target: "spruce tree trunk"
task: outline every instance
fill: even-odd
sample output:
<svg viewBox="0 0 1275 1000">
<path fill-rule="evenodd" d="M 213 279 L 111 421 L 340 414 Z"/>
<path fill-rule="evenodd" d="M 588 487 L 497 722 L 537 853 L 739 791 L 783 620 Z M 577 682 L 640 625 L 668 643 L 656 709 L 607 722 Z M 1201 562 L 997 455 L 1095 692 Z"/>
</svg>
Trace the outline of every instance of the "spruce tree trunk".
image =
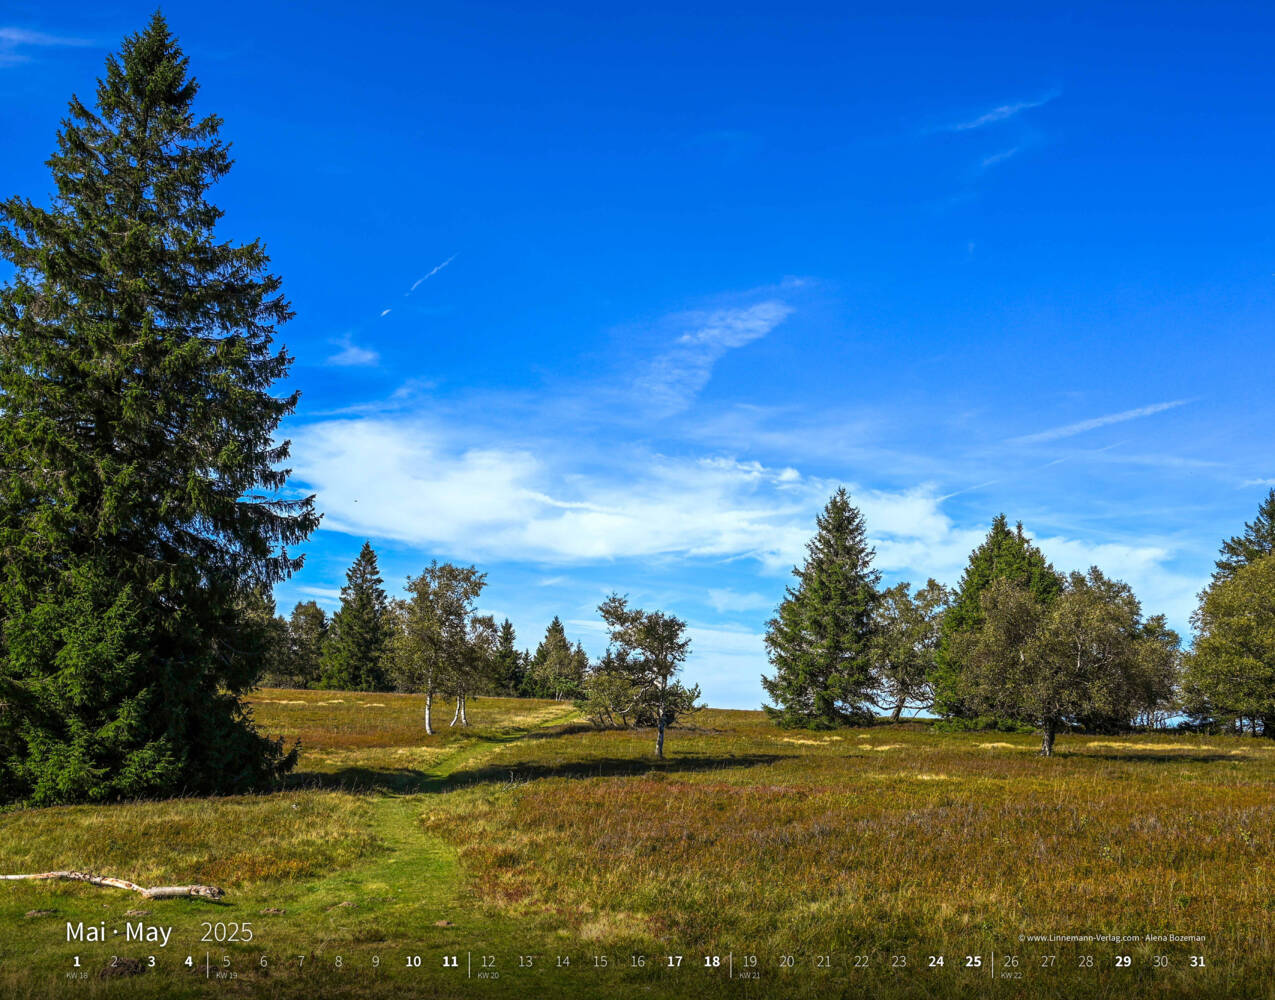
<svg viewBox="0 0 1275 1000">
<path fill-rule="evenodd" d="M 1042 748 L 1039 754 L 1044 757 L 1051 757 L 1052 753 L 1055 736 L 1055 725 L 1052 719 L 1045 722 L 1042 733 Z"/>
<path fill-rule="evenodd" d="M 433 691 L 427 691 L 426 694 L 424 719 L 425 723 L 425 730 L 428 736 L 433 734 L 431 712 L 433 695 Z"/>
</svg>

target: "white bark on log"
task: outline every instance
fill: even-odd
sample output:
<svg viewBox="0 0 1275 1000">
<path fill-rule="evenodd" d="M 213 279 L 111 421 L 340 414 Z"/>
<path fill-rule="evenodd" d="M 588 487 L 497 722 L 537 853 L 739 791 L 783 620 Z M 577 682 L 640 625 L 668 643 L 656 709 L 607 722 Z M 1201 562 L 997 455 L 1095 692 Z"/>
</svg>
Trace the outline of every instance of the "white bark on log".
<svg viewBox="0 0 1275 1000">
<path fill-rule="evenodd" d="M 189 897 L 198 897 L 210 899 L 220 899 L 224 894 L 223 890 L 217 887 L 204 885 L 162 886 L 147 888 L 126 880 L 83 872 L 67 870 L 32 874 L 0 875 L 0 880 L 58 880 L 82 882 L 101 887 L 112 887 L 138 892 L 146 899 L 159 899 Z"/>
</svg>

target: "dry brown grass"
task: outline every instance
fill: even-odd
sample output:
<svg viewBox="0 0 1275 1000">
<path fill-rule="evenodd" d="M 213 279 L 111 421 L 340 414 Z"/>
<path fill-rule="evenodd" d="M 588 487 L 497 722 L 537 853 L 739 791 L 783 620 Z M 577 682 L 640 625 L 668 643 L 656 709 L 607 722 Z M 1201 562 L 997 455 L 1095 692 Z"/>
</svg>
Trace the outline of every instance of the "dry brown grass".
<svg viewBox="0 0 1275 1000">
<path fill-rule="evenodd" d="M 740 950 L 857 953 L 964 954 L 1000 948 L 1016 951 L 1020 933 L 1206 933 L 1213 961 L 1250 974 L 1273 957 L 1271 924 L 1275 914 L 1275 801 L 1270 792 L 1275 767 L 1247 741 L 1173 737 L 1091 741 L 1063 737 L 1053 760 L 1039 759 L 1032 736 L 988 743 L 968 734 L 938 734 L 919 726 L 883 729 L 890 743 L 797 737 L 761 726 L 747 714 L 713 713 L 696 721 L 711 732 L 672 735 L 670 759 L 660 765 L 643 756 L 645 739 L 625 732 L 566 736 L 551 748 L 520 744 L 503 756 L 510 783 L 476 788 L 425 810 L 424 824 L 456 842 L 474 891 L 496 912 L 546 919 L 570 939 L 596 927 L 608 909 L 623 915 L 625 948 L 673 941 L 689 952 Z M 1202 982 L 1178 947 L 1172 969 L 1150 976 L 1151 946 L 1137 945 L 1138 969 L 1126 980 L 1191 990 Z"/>
<path fill-rule="evenodd" d="M 219 984 L 185 974 L 71 984 L 87 997 L 516 997 L 1012 997 L 1091 998 L 1275 996 L 1269 971 L 1275 964 L 1275 752 L 1264 742 L 1228 737 L 1061 737 L 1053 760 L 1037 758 L 1034 737 L 937 733 L 920 724 L 818 734 L 776 730 L 760 713 L 707 711 L 670 733 L 667 761 L 653 761 L 650 732 L 598 732 L 568 723 L 562 703 L 480 699 L 472 706 L 473 729 L 422 733 L 419 697 L 265 690 L 254 701 L 257 720 L 271 733 L 304 740 L 298 789 L 274 795 L 25 811 L 0 817 L 0 868 L 10 871 L 87 867 L 145 882 L 210 881 L 229 890 L 222 905 L 175 901 L 161 908 L 182 953 L 196 950 L 203 919 L 253 919 L 261 937 L 250 945 L 225 948 L 242 978 Z M 137 898 L 76 885 L 12 883 L 0 890 L 0 996 L 65 996 L 65 920 L 118 918 Z M 1206 933 L 1205 946 L 1031 944 L 1020 933 Z M 497 955 L 503 978 L 481 985 L 442 971 L 440 955 Z M 705 955 L 756 955 L 764 978 L 741 984 L 698 968 Z M 1001 980 L 960 969 L 965 954 L 1023 961 L 1022 980 Z M 1031 965 L 1046 950 L 1061 963 L 1052 973 Z M 687 959 L 679 974 L 658 967 L 671 952 Z M 98 970 L 112 946 L 83 950 Z M 545 957 L 532 971 L 515 966 L 519 954 Z M 569 974 L 551 965 L 555 955 L 574 956 Z M 1193 950 L 1208 957 L 1203 971 L 1186 964 Z M 944 970 L 923 968 L 931 954 L 947 957 Z M 1130 970 L 1111 967 L 1118 952 L 1132 956 Z M 1091 971 L 1074 967 L 1086 952 L 1097 958 Z M 891 969 L 892 956 L 908 956 L 907 972 Z M 595 954 L 611 957 L 605 972 L 592 967 Z M 819 954 L 831 955 L 830 971 L 813 966 Z M 1156 953 L 1172 959 L 1164 970 L 1151 967 Z M 306 954 L 305 973 L 287 964 Z"/>
</svg>

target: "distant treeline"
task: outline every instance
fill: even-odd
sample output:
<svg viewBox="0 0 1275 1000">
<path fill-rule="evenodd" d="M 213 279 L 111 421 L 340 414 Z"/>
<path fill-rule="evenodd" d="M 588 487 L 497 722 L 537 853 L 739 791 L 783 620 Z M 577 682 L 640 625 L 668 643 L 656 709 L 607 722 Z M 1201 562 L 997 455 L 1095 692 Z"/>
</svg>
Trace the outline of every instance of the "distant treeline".
<svg viewBox="0 0 1275 1000">
<path fill-rule="evenodd" d="M 473 608 L 485 585 L 487 576 L 474 568 L 433 561 L 419 576 L 407 578 L 405 598 L 388 597 L 372 545 L 366 542 L 348 572 L 339 608 L 330 616 L 313 600 L 296 603 L 289 616 L 276 616 L 272 598 L 260 594 L 257 613 L 269 619 L 272 637 L 261 680 L 265 686 L 415 692 L 431 686 L 435 693 L 528 697 L 570 700 L 583 696 L 590 661 L 580 642 L 571 643 L 559 617 L 553 617 L 535 651 L 520 649 L 514 626 L 507 618 L 497 625 L 491 616 L 478 615 Z"/>
<path fill-rule="evenodd" d="M 592 665 L 580 642 L 570 643 L 560 618 L 554 616 L 534 652 L 518 649 L 515 628 L 507 618 L 497 626 L 492 616 L 478 614 L 474 607 L 486 583 L 486 575 L 473 568 L 434 561 L 417 576 L 407 578 L 405 598 L 388 598 L 371 544 L 366 542 L 347 574 L 340 607 L 330 619 L 314 600 L 297 604 L 289 617 L 276 616 L 268 592 L 257 592 L 255 612 L 270 640 L 263 661 L 263 685 L 422 693 L 426 696 L 424 726 L 432 734 L 434 698 L 454 698 L 455 706 L 450 725 L 467 725 L 466 701 L 472 694 L 535 697 L 574 702 L 600 726 L 651 726 L 657 729 L 656 753 L 662 754 L 664 728 L 695 708 L 699 687 L 685 689 L 675 678 L 690 648 L 682 619 L 629 607 L 626 599 L 614 594 L 598 608 L 612 639 L 603 657 Z"/>
<path fill-rule="evenodd" d="M 820 517 L 804 563 L 767 628 L 766 643 L 774 673 L 761 679 L 773 703 L 765 709 L 780 725 L 816 728 L 871 723 L 882 710 L 896 722 L 904 711 L 930 711 L 950 728 L 1029 727 L 1042 732 L 1042 754 L 1050 755 L 1056 735 L 1069 729 L 1108 731 L 1163 727 L 1176 716 L 1193 728 L 1275 735 L 1275 489 L 1242 533 L 1224 542 L 1211 583 L 1200 596 L 1194 646 L 1186 651 L 1163 615 L 1145 616 L 1132 587 L 1092 567 L 1086 572 L 1058 573 L 1018 525 L 1011 529 L 1004 514 L 996 517 L 984 542 L 974 550 L 955 591 L 932 580 L 914 593 L 907 582 L 883 590 L 862 516 L 843 488 L 831 498 Z"/>
</svg>

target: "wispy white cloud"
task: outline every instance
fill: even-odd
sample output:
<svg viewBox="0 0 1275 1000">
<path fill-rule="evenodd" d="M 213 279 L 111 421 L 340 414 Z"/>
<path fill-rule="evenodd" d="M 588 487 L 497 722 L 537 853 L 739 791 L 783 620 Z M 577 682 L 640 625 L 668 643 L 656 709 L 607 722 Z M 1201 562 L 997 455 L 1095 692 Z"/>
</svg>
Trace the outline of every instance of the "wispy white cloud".
<svg viewBox="0 0 1275 1000">
<path fill-rule="evenodd" d="M 434 267 L 427 273 L 413 283 L 406 294 L 410 294 L 415 291 L 420 285 L 440 272 L 450 264 L 459 254 L 454 254 Z"/>
<path fill-rule="evenodd" d="M 1106 415 L 1009 439 L 1009 444 L 1037 444 L 1065 438 L 1110 425 L 1147 417 L 1179 407 L 1193 401 L 1188 399 L 1183 399 L 1159 403 Z"/>
<path fill-rule="evenodd" d="M 325 420 L 292 431 L 292 462 L 296 479 L 319 494 L 327 528 L 351 534 L 387 538 L 467 555 L 530 560 L 559 565 L 616 559 L 673 556 L 717 558 L 751 557 L 777 572 L 789 568 L 805 543 L 814 495 L 824 489 L 809 483 L 794 491 L 789 471 L 718 458 L 674 459 L 634 451 L 603 469 L 580 472 L 569 459 L 537 448 L 462 446 L 472 437 L 464 428 L 432 428 L 388 418 Z"/>
<path fill-rule="evenodd" d="M 1045 105 L 1058 97 L 1060 92 L 1053 91 L 1038 99 L 1022 101 L 1000 105 L 970 119 L 956 122 L 945 127 L 947 131 L 967 131 L 981 128 L 1010 119 L 1025 111 Z"/>
<path fill-rule="evenodd" d="M 741 593 L 729 588 L 710 588 L 707 592 L 707 603 L 720 613 L 757 611 L 773 608 L 777 602 L 777 596 L 750 592 Z"/>
<path fill-rule="evenodd" d="M 22 50 L 26 48 L 83 47 L 94 45 L 92 41 L 82 38 L 57 35 L 14 27 L 0 27 L 0 66 L 9 65 L 29 61 L 30 56 Z"/>
<path fill-rule="evenodd" d="M 342 349 L 328 357 L 325 363 L 331 366 L 352 367 L 377 365 L 379 358 L 379 353 L 374 350 L 355 345 L 348 335 L 333 342 Z"/>
<path fill-rule="evenodd" d="M 386 308 L 381 311 L 379 315 L 383 318 L 384 317 L 392 312 L 392 308 Z"/>
<path fill-rule="evenodd" d="M 297 589 L 299 593 L 314 599 L 320 604 L 335 607 L 340 605 L 341 599 L 341 588 L 337 587 L 299 586 Z"/>
<path fill-rule="evenodd" d="M 730 350 L 744 346 L 767 335 L 793 312 L 793 308 L 780 300 L 767 300 L 751 306 L 685 314 L 678 318 L 687 329 L 670 347 L 650 362 L 645 373 L 637 379 L 635 386 L 648 408 L 666 415 L 684 410 L 708 382 L 717 361 Z"/>
<path fill-rule="evenodd" d="M 1096 564 L 1107 576 L 1127 582 L 1141 601 L 1146 615 L 1164 613 L 1176 627 L 1185 631 L 1205 580 L 1195 576 L 1173 571 L 1170 567 L 1176 553 L 1172 544 L 1144 539 L 1108 542 L 1098 542 L 1077 538 L 1040 536 L 1033 539 L 1059 572 L 1084 571 Z"/>
<path fill-rule="evenodd" d="M 985 157 L 981 160 L 979 170 L 986 170 L 1013 157 L 1021 151 L 1022 146 L 1016 146 L 1003 150 Z"/>
<path fill-rule="evenodd" d="M 1275 478 L 1256 478 L 1243 481 L 1240 485 L 1241 488 L 1252 487 L 1256 486 L 1261 487 L 1275 487 Z"/>
</svg>

